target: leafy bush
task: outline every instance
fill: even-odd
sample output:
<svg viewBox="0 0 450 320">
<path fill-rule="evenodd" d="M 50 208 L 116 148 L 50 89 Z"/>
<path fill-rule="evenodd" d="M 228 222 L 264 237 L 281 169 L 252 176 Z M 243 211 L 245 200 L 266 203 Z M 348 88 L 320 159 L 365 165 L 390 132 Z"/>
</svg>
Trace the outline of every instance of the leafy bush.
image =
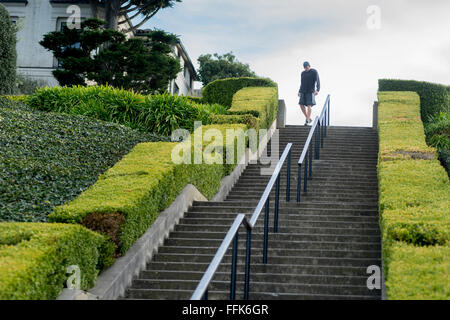
<svg viewBox="0 0 450 320">
<path fill-rule="evenodd" d="M 420 109 L 422 121 L 426 124 L 430 121 L 431 117 L 439 115 L 442 112 L 450 112 L 447 95 L 449 88 L 443 85 L 433 83 L 408 80 L 402 80 L 380 79 L 379 82 L 379 91 L 410 91 L 417 92 L 420 97 Z"/>
<path fill-rule="evenodd" d="M 5 94 L 10 94 L 14 92 L 16 76 L 16 61 L 17 57 L 16 46 L 16 27 L 11 21 L 8 11 L 0 3 L 0 75 L 0 95 Z"/>
<path fill-rule="evenodd" d="M 81 289 L 88 289 L 93 286 L 99 272 L 109 266 L 112 262 L 111 257 L 114 249 L 105 237 L 76 225 L 71 225 L 40 223 L 0 223 L 0 300 L 11 300 L 50 299 L 56 298 L 63 288 L 66 281 L 70 275 L 66 274 L 68 266 L 75 265 L 79 267 L 81 279 Z"/>
<path fill-rule="evenodd" d="M 450 161 L 449 156 L 450 152 L 449 143 L 449 136 L 448 123 L 450 116 L 450 86 L 446 86 L 432 83 L 415 81 L 399 80 L 391 80 L 381 79 L 379 82 L 379 91 L 413 91 L 418 93 L 420 97 L 420 111 L 422 120 L 425 125 L 426 140 L 428 144 L 438 149 L 439 159 L 450 177 Z M 443 128 L 439 129 L 440 125 Z M 436 133 L 437 130 L 441 133 Z"/>
<path fill-rule="evenodd" d="M 241 77 L 243 78 L 233 78 L 216 80 L 210 83 L 204 87 L 202 93 L 204 102 L 209 103 L 217 103 L 226 107 L 229 108 L 232 106 L 233 97 L 236 92 L 243 88 L 248 87 L 277 87 L 276 83 L 269 79 L 259 78 Z"/>
<path fill-rule="evenodd" d="M 125 217 L 124 222 L 116 229 L 120 253 L 124 254 L 128 249 L 151 225 L 157 217 L 159 212 L 167 208 L 187 184 L 193 184 L 209 199 L 219 190 L 221 178 L 232 169 L 224 164 L 175 164 L 171 159 L 172 151 L 178 143 L 158 142 L 156 143 L 142 143 L 138 145 L 116 165 L 100 176 L 97 182 L 74 200 L 62 206 L 56 208 L 49 218 L 51 222 L 84 223 L 90 215 L 119 213 Z M 239 128 L 245 130 L 246 125 L 229 125 L 227 126 L 213 126 L 223 132 L 228 128 Z M 97 223 L 100 229 L 102 225 L 101 221 Z M 204 126 L 203 131 L 212 127 Z M 208 144 L 205 140 L 203 146 Z"/>
<path fill-rule="evenodd" d="M 268 129 L 276 118 L 278 110 L 278 92 L 276 87 L 268 87 L 264 88 L 258 87 L 248 87 L 237 91 L 233 97 L 232 107 L 228 110 L 230 114 L 251 114 L 259 118 L 258 121 L 259 128 L 264 128 Z"/>
<path fill-rule="evenodd" d="M 118 89 L 108 86 L 76 87 L 60 87 L 39 89 L 28 98 L 28 104 L 32 107 L 39 110 L 83 115 L 97 119 L 122 124 L 141 131 L 154 133 L 160 135 L 170 135 L 173 130 L 183 128 L 192 131 L 196 120 L 206 123 L 210 114 L 217 112 L 225 112 L 224 108 L 217 105 L 211 105 L 194 104 L 184 97 L 166 93 L 157 95 L 141 95 L 129 90 Z"/>
<path fill-rule="evenodd" d="M 410 158 L 414 157 L 419 158 L 435 158 L 435 149 L 428 147 L 425 141 L 425 137 L 423 123 L 418 116 L 420 112 L 420 103 L 418 95 L 413 92 L 379 92 L 378 96 L 380 101 L 379 108 L 379 118 L 378 122 L 380 151 L 380 157 L 387 160 L 391 159 Z"/>
<path fill-rule="evenodd" d="M 80 116 L 71 116 L 31 110 L 22 104 L 3 99 L 0 99 L 0 213 L 0 221 L 45 221 L 52 208 L 74 198 L 97 180 L 97 176 L 113 165 L 133 148 L 139 142 L 160 140 L 160 138 L 150 134 L 144 134 L 116 124 L 99 121 Z"/>
<path fill-rule="evenodd" d="M 448 276 L 448 271 L 450 267 L 450 261 L 448 258 L 450 255 L 450 247 L 446 246 L 422 247 L 417 247 L 401 243 L 396 243 L 392 249 L 392 253 L 389 264 L 389 276 L 386 282 L 387 294 L 387 298 L 391 300 L 448 300 L 450 296 Z"/>
<path fill-rule="evenodd" d="M 447 297 L 448 293 L 442 290 L 443 268 L 437 264 L 441 263 L 448 252 L 450 228 L 450 219 L 447 211 L 450 206 L 450 184 L 444 169 L 436 159 L 433 148 L 426 146 L 423 128 L 420 120 L 418 94 L 411 92 L 379 92 L 379 132 L 380 154 L 378 168 L 380 219 L 382 235 L 384 270 L 386 278 L 387 295 L 388 299 L 439 299 Z M 443 284 L 448 288 L 448 280 Z"/>
</svg>

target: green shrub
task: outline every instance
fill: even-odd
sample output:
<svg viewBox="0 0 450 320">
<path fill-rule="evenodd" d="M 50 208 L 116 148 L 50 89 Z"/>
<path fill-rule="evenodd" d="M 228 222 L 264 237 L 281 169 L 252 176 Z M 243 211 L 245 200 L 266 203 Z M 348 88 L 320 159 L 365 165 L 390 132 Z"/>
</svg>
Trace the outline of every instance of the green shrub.
<svg viewBox="0 0 450 320">
<path fill-rule="evenodd" d="M 16 87 L 14 93 L 17 95 L 28 95 L 34 93 L 37 89 L 42 88 L 47 86 L 47 84 L 45 81 L 41 80 L 34 79 L 28 76 L 18 74 L 17 76 L 16 83 Z"/>
<path fill-rule="evenodd" d="M 450 226 L 450 218 L 447 211 L 450 206 L 450 184 L 444 169 L 435 158 L 435 149 L 427 146 L 419 111 L 417 94 L 412 92 L 379 92 L 379 135 L 380 153 L 378 167 L 380 222 L 382 234 L 384 270 L 386 279 L 387 295 L 388 299 L 441 299 L 449 296 L 442 287 L 448 287 L 448 280 L 443 279 L 443 270 L 448 267 L 437 265 L 443 261 L 448 253 Z M 435 247 L 420 247 L 430 245 Z"/>
<path fill-rule="evenodd" d="M 276 117 L 278 110 L 278 92 L 276 87 L 268 87 L 264 88 L 260 87 L 248 87 L 237 91 L 233 97 L 232 107 L 228 110 L 230 114 L 251 114 L 259 118 L 259 128 L 269 129 Z"/>
<path fill-rule="evenodd" d="M 379 82 L 379 91 L 412 91 L 417 92 L 420 97 L 420 108 L 422 121 L 426 124 L 430 121 L 430 118 L 437 115 L 441 112 L 450 112 L 447 94 L 450 90 L 449 87 L 442 85 L 433 83 L 408 80 L 402 80 L 380 79 Z"/>
<path fill-rule="evenodd" d="M 186 100 L 187 99 L 192 102 L 195 103 L 200 104 L 204 103 L 203 98 L 201 97 L 186 96 Z"/>
<path fill-rule="evenodd" d="M 15 88 L 16 74 L 16 61 L 17 57 L 16 48 L 16 27 L 11 21 L 8 11 L 0 3 L 0 75 L 0 95 L 13 93 Z"/>
<path fill-rule="evenodd" d="M 34 111 L 22 104 L 0 98 L 0 221 L 46 221 L 48 215 L 54 207 L 62 204 L 74 198 L 97 180 L 97 176 L 113 165 L 133 148 L 139 142 L 160 140 L 157 136 L 141 133 L 120 125 L 99 121 L 81 116 L 74 116 Z"/>
<path fill-rule="evenodd" d="M 56 208 L 49 218 L 52 222 L 83 223 L 84 219 L 90 215 L 119 213 L 124 216 L 124 223 L 117 228 L 119 242 L 115 243 L 119 246 L 120 253 L 124 254 L 133 243 L 148 229 L 157 217 L 158 213 L 169 206 L 187 184 L 194 184 L 207 198 L 211 198 L 219 189 L 221 178 L 234 167 L 234 165 L 212 164 L 175 164 L 171 158 L 172 150 L 178 144 L 165 142 L 143 143 L 138 145 L 118 163 L 104 174 L 100 176 L 97 182 L 74 200 L 62 206 Z M 229 128 L 246 130 L 246 125 L 218 125 L 213 127 L 225 132 Z M 201 129 L 206 130 L 212 126 L 206 126 Z M 207 141 L 203 141 L 203 146 L 208 145 Z M 100 228 L 103 222 L 99 222 Z"/>
<path fill-rule="evenodd" d="M 437 244 L 444 245 L 450 241 L 450 221 L 447 210 L 450 206 L 450 184 L 444 169 L 437 160 L 432 161 L 426 160 L 397 160 L 395 161 L 382 161 L 379 165 L 379 202 L 381 218 L 381 224 L 384 241 L 401 241 L 411 243 L 415 245 L 433 245 Z"/>
<path fill-rule="evenodd" d="M 204 102 L 209 103 L 217 103 L 222 105 L 228 108 L 230 108 L 232 104 L 234 94 L 241 89 L 247 87 L 277 87 L 276 83 L 269 79 L 259 78 L 241 77 L 243 78 L 233 78 L 216 80 L 210 83 L 204 87 L 202 93 Z"/>
<path fill-rule="evenodd" d="M 101 120 L 122 124 L 143 131 L 168 136 L 174 129 L 183 128 L 192 131 L 196 120 L 206 122 L 210 114 L 224 110 L 224 108 L 217 105 L 211 106 L 193 103 L 183 96 L 171 95 L 167 93 L 156 95 L 143 96 L 130 90 L 117 89 L 109 86 L 98 86 L 84 87 L 59 87 L 39 89 L 28 98 L 28 104 L 32 107 L 39 110 L 81 115 Z"/>
<path fill-rule="evenodd" d="M 387 299 L 392 300 L 448 300 L 450 297 L 450 289 L 448 277 L 448 271 L 450 268 L 450 247 L 446 246 L 422 247 L 417 247 L 398 242 L 390 248 L 389 263 L 389 272 L 387 280 L 385 283 Z"/>
<path fill-rule="evenodd" d="M 77 265 L 80 270 L 80 288 L 86 290 L 93 286 L 99 272 L 111 264 L 111 259 L 113 248 L 105 237 L 76 225 L 71 225 L 40 223 L 0 223 L 0 300 L 5 300 L 55 299 L 63 288 L 66 281 L 70 275 L 66 274 L 69 265 Z"/>
</svg>

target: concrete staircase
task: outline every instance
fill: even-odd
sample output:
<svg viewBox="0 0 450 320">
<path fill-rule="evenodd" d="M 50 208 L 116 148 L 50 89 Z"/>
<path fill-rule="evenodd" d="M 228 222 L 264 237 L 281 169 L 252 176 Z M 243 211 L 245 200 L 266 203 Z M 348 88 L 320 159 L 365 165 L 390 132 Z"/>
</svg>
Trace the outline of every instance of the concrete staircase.
<svg viewBox="0 0 450 320">
<path fill-rule="evenodd" d="M 308 194 L 302 193 L 302 202 L 296 204 L 297 162 L 310 128 L 302 126 L 288 126 L 280 131 L 280 156 L 288 142 L 292 142 L 291 202 L 285 203 L 286 179 L 286 164 L 282 171 L 280 194 L 279 229 L 276 234 L 270 230 L 268 264 L 262 264 L 263 212 L 252 235 L 250 299 L 381 299 L 381 290 L 368 290 L 366 283 L 368 276 L 366 272 L 367 267 L 373 265 L 381 266 L 381 248 L 378 222 L 377 175 L 376 170 L 378 147 L 376 131 L 370 128 L 346 127 L 329 127 L 320 160 L 313 160 L 313 180 L 308 181 Z M 145 269 L 132 284 L 122 299 L 189 299 L 238 212 L 251 215 L 271 176 L 260 176 L 262 164 L 254 164 L 247 167 L 224 202 L 195 202 Z M 229 299 L 231 252 L 230 248 L 209 288 L 209 299 Z M 239 241 L 237 288 L 237 299 L 243 298 L 245 231 L 242 226 Z M 271 209 L 269 224 L 273 224 L 273 209 Z M 271 208 L 274 204 L 274 195 L 271 195 Z"/>
</svg>

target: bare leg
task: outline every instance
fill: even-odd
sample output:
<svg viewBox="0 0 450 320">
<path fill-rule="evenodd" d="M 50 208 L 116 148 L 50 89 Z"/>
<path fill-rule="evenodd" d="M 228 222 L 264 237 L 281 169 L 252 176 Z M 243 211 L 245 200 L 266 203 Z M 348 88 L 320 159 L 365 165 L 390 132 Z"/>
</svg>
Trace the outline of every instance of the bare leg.
<svg viewBox="0 0 450 320">
<path fill-rule="evenodd" d="M 307 119 L 309 120 L 311 119 L 312 107 L 310 104 L 307 108 Z"/>
<path fill-rule="evenodd" d="M 310 119 L 308 118 L 308 114 L 306 109 L 304 105 L 300 105 L 300 107 L 302 111 L 302 112 L 305 116 L 306 120 Z"/>
</svg>

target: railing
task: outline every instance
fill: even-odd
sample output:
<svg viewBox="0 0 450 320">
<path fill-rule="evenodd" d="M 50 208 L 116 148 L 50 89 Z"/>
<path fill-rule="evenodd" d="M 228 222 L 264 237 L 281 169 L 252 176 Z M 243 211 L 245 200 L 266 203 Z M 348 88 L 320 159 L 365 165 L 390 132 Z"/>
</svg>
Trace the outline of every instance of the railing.
<svg viewBox="0 0 450 320">
<path fill-rule="evenodd" d="M 324 106 L 319 117 L 316 117 L 311 128 L 300 157 L 298 163 L 297 192 L 297 202 L 301 201 L 302 168 L 302 166 L 304 171 L 303 180 L 303 189 L 304 193 L 307 193 L 307 188 L 308 180 L 312 180 L 312 171 L 313 149 L 312 142 L 314 139 L 314 160 L 320 160 L 320 150 L 323 146 L 324 139 L 327 134 L 327 128 L 330 124 L 330 95 L 328 95 L 324 104 Z"/>
<path fill-rule="evenodd" d="M 233 242 L 231 270 L 230 295 L 230 300 L 234 300 L 236 295 L 236 278 L 238 247 L 238 234 L 241 223 L 245 226 L 247 232 L 245 265 L 244 286 L 244 300 L 248 300 L 250 280 L 251 234 L 264 207 L 265 207 L 263 250 L 263 263 L 267 265 L 269 227 L 270 195 L 274 186 L 276 187 L 275 193 L 274 232 L 278 233 L 278 218 L 281 170 L 286 159 L 288 159 L 287 168 L 287 180 L 286 201 L 289 202 L 290 198 L 290 177 L 291 153 L 292 143 L 288 143 L 280 159 L 277 164 L 273 173 L 257 206 L 251 216 L 249 221 L 244 214 L 238 214 L 202 278 L 190 299 L 193 300 L 208 299 L 208 287 L 213 278 L 231 243 Z"/>
</svg>

